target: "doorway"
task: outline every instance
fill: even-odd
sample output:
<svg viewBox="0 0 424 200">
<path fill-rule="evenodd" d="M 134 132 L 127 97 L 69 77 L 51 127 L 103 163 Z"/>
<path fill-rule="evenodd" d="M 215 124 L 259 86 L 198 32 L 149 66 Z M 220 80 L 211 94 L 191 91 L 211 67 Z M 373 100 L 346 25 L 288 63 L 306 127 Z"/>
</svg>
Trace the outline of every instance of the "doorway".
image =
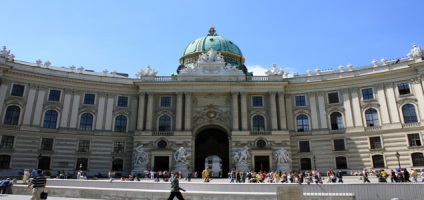
<svg viewBox="0 0 424 200">
<path fill-rule="evenodd" d="M 46 170 L 50 169 L 51 157 L 46 156 L 42 156 L 39 160 L 38 167 L 38 169 Z"/>
<path fill-rule="evenodd" d="M 223 131 L 217 128 L 210 128 L 202 131 L 197 134 L 195 141 L 195 165 L 194 169 L 200 174 L 205 168 L 209 168 L 209 158 L 211 158 L 211 171 L 213 168 L 213 162 L 220 162 L 221 173 L 213 173 L 209 175 L 216 177 L 227 177 L 229 169 L 229 144 L 228 135 Z"/>
<path fill-rule="evenodd" d="M 270 171 L 270 167 L 269 156 L 256 156 L 254 157 L 255 163 L 255 172 L 259 172 L 260 171 L 265 172 L 263 171 L 268 172 Z"/>
<path fill-rule="evenodd" d="M 155 156 L 154 159 L 154 165 L 153 170 L 156 171 L 165 171 L 163 170 L 169 171 L 169 156 Z"/>
</svg>

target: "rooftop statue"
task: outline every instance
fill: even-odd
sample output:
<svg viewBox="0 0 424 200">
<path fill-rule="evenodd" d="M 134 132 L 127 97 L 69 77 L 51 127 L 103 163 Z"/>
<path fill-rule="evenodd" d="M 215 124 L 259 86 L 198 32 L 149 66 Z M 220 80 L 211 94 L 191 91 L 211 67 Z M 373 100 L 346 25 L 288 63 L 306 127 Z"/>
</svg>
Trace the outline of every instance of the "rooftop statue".
<svg viewBox="0 0 424 200">
<path fill-rule="evenodd" d="M 209 52 L 199 54 L 198 63 L 211 63 L 216 62 L 223 63 L 225 62 L 223 57 L 221 53 L 216 51 L 212 48 L 208 51 Z"/>
<path fill-rule="evenodd" d="M 149 64 L 145 69 L 139 69 L 141 70 L 137 72 L 136 75 L 137 78 L 140 78 L 144 76 L 157 76 L 155 75 L 159 72 L 158 71 L 157 72 L 154 68 L 152 69 Z"/>
<path fill-rule="evenodd" d="M 415 44 L 413 44 L 413 49 L 408 53 L 408 57 L 411 59 L 416 59 L 422 57 L 424 53 L 423 54 L 423 49 L 421 49 L 421 47 Z"/>
<path fill-rule="evenodd" d="M 283 71 L 282 67 L 279 69 L 277 69 L 276 64 L 273 64 L 272 68 L 266 71 L 265 74 L 269 76 L 272 75 L 283 75 L 284 71 Z"/>
<path fill-rule="evenodd" d="M 6 46 L 3 46 L 3 48 L 0 52 L 0 56 L 1 58 L 5 58 L 8 59 L 9 57 L 10 51 L 12 50 L 7 50 Z"/>
</svg>

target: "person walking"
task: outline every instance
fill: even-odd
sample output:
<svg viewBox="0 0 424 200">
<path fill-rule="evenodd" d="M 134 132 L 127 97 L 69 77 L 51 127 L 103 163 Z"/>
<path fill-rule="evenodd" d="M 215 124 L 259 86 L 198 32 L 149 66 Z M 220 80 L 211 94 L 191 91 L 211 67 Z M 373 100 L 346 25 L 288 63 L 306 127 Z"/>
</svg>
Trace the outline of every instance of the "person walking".
<svg viewBox="0 0 424 200">
<path fill-rule="evenodd" d="M 338 179 L 338 183 L 344 183 L 343 180 L 343 174 L 342 170 L 339 170 L 336 175 Z"/>
<path fill-rule="evenodd" d="M 175 174 L 171 181 L 171 192 L 169 197 L 168 200 L 173 200 L 175 196 L 176 197 L 180 200 L 184 200 L 184 199 L 180 191 L 181 190 L 185 192 L 186 190 L 182 189 L 184 188 L 179 187 L 179 178 L 177 174 Z"/>
<path fill-rule="evenodd" d="M 40 200 L 40 195 L 44 190 L 46 186 L 47 181 L 45 177 L 43 176 L 42 175 L 42 171 L 41 169 L 37 169 L 36 172 L 36 176 L 28 185 L 25 190 L 26 192 L 32 185 L 33 190 L 32 191 L 32 196 L 30 200 Z"/>
<path fill-rule="evenodd" d="M 6 179 L 2 181 L 1 180 L 0 187 L 1 194 L 6 194 L 8 188 L 12 186 L 13 184 L 11 180 L 9 179 L 11 178 L 8 178 Z"/>
<path fill-rule="evenodd" d="M 416 171 L 414 170 L 416 169 L 411 169 L 411 171 L 410 175 L 412 178 L 413 182 L 418 182 L 417 179 L 418 175 Z"/>
<path fill-rule="evenodd" d="M 367 182 L 370 183 L 370 181 L 368 177 L 369 174 L 368 173 L 367 169 L 364 169 L 363 172 L 363 183 Z"/>
</svg>

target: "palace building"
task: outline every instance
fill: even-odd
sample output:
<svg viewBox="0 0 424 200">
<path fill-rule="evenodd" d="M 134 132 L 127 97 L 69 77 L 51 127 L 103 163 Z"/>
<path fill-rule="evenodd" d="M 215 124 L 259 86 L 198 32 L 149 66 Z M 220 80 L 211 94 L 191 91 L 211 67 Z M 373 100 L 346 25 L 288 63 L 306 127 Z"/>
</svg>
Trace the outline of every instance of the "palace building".
<svg viewBox="0 0 424 200">
<path fill-rule="evenodd" d="M 291 156 L 285 164 L 292 170 L 318 169 L 325 171 L 329 169 L 358 170 L 365 168 L 424 168 L 423 124 L 424 116 L 424 73 L 423 50 L 415 44 L 412 50 L 405 50 L 405 58 L 373 60 L 372 65 L 359 67 L 341 66 L 336 70 L 308 70 L 307 74 L 290 76 L 284 71 L 273 66 L 265 76 L 254 76 L 244 65 L 245 59 L 240 48 L 232 41 L 218 35 L 212 27 L 208 34 L 189 43 L 179 61 L 176 74 L 169 76 L 157 76 L 157 72 L 149 67 L 136 72 L 136 78 L 130 78 L 125 74 L 105 71 L 96 72 L 79 67 L 56 67 L 38 60 L 34 63 L 17 60 L 5 46 L 0 52 L 0 174 L 14 174 L 21 169 L 41 168 L 55 173 L 59 170 L 72 171 L 81 169 L 92 175 L 112 170 L 125 175 L 134 171 L 151 170 L 175 170 L 180 161 L 176 154 L 182 147 L 185 151 L 184 164 L 188 171 L 200 172 L 208 166 L 214 176 L 224 176 L 233 169 L 239 169 L 240 162 L 244 162 L 243 169 L 268 171 L 279 169 L 279 160 L 276 155 L 283 148 Z M 240 153 L 246 149 L 243 159 Z"/>
</svg>

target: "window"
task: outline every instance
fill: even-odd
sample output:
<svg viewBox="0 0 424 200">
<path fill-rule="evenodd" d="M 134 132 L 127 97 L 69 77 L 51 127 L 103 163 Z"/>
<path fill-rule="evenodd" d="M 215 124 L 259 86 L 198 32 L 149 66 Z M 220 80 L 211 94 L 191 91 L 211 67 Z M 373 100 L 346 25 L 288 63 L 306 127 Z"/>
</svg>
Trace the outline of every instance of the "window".
<svg viewBox="0 0 424 200">
<path fill-rule="evenodd" d="M 349 168 L 347 166 L 347 161 L 346 157 L 342 156 L 337 157 L 335 158 L 336 162 L 336 169 L 345 169 Z"/>
<path fill-rule="evenodd" d="M 367 127 L 380 126 L 379 123 L 378 115 L 377 110 L 376 110 L 372 108 L 368 109 L 365 112 L 366 121 Z"/>
<path fill-rule="evenodd" d="M 263 107 L 263 100 L 262 96 L 252 96 L 252 106 L 255 107 Z"/>
<path fill-rule="evenodd" d="M 167 97 L 161 97 L 161 102 L 160 107 L 171 107 L 171 100 L 172 100 L 170 96 L 165 96 Z"/>
<path fill-rule="evenodd" d="M 256 142 L 256 145 L 258 148 L 262 148 L 266 147 L 266 143 L 267 144 L 265 140 L 261 139 Z"/>
<path fill-rule="evenodd" d="M 7 155 L 0 155 L 0 169 L 9 169 L 10 164 L 11 156 Z"/>
<path fill-rule="evenodd" d="M 159 117 L 159 131 L 171 131 L 171 117 L 167 115 L 166 115 Z"/>
<path fill-rule="evenodd" d="M 88 140 L 79 140 L 78 145 L 78 152 L 89 152 L 90 146 L 90 141 Z"/>
<path fill-rule="evenodd" d="M 308 117 L 305 115 L 299 115 L 297 118 L 297 132 L 308 132 L 309 130 L 309 124 Z"/>
<path fill-rule="evenodd" d="M 5 119 L 4 120 L 4 124 L 11 125 L 18 125 L 19 118 L 20 114 L 20 108 L 17 106 L 9 106 L 6 111 Z"/>
<path fill-rule="evenodd" d="M 404 123 L 413 123 L 418 122 L 417 115 L 415 110 L 415 106 L 411 104 L 404 104 L 406 105 L 402 106 L 403 117 L 404 119 Z"/>
<path fill-rule="evenodd" d="M 115 158 L 112 162 L 112 171 L 122 171 L 123 169 L 123 159 L 119 159 Z"/>
<path fill-rule="evenodd" d="M 299 152 L 310 152 L 310 148 L 309 141 L 299 141 Z"/>
<path fill-rule="evenodd" d="M 344 151 L 345 149 L 345 144 L 344 139 L 337 139 L 333 140 L 334 147 L 334 151 Z"/>
<path fill-rule="evenodd" d="M 372 155 L 373 168 L 385 168 L 384 158 L 383 155 L 374 155 L 373 157 Z"/>
<path fill-rule="evenodd" d="M 335 112 L 330 115 L 331 125 L 331 129 L 334 130 L 340 130 L 344 128 L 342 115 L 338 112 Z"/>
<path fill-rule="evenodd" d="M 381 149 L 382 147 L 381 138 L 379 137 L 370 137 L 369 140 L 370 144 L 370 148 L 373 149 Z"/>
<path fill-rule="evenodd" d="M 414 167 L 417 166 L 422 166 L 420 167 L 424 166 L 424 158 L 423 153 L 413 153 L 411 154 L 412 162 Z"/>
<path fill-rule="evenodd" d="M 93 105 L 95 101 L 95 94 L 86 93 L 84 97 L 84 104 L 89 104 Z"/>
<path fill-rule="evenodd" d="M 309 158 L 301 158 L 300 162 L 301 166 L 301 170 L 312 170 L 311 159 Z"/>
<path fill-rule="evenodd" d="M 162 149 L 167 147 L 167 143 L 168 144 L 165 140 L 161 140 L 157 143 L 157 147 Z"/>
<path fill-rule="evenodd" d="M 114 131 L 117 132 L 126 132 L 127 124 L 127 117 L 123 115 L 120 115 L 115 118 L 115 127 Z"/>
<path fill-rule="evenodd" d="M 81 158 L 77 158 L 76 169 L 77 170 L 88 170 L 88 158 L 84 158 L 80 157 Z"/>
<path fill-rule="evenodd" d="M 114 142 L 114 146 L 113 151 L 115 153 L 125 153 L 125 142 Z"/>
<path fill-rule="evenodd" d="M 363 100 L 367 100 L 374 99 L 374 95 L 373 90 L 372 88 L 365 88 L 367 89 L 362 89 L 362 94 Z"/>
<path fill-rule="evenodd" d="M 411 93 L 410 88 L 408 83 L 401 83 L 397 85 L 398 87 L 399 95 L 409 94 Z"/>
<path fill-rule="evenodd" d="M 252 119 L 252 125 L 253 123 L 252 130 L 255 131 L 265 131 L 265 121 L 263 116 L 259 115 L 255 115 Z"/>
<path fill-rule="evenodd" d="M 49 110 L 45 112 L 43 127 L 43 128 L 47 128 L 54 129 L 57 127 L 57 123 L 58 113 L 56 111 L 52 110 Z"/>
<path fill-rule="evenodd" d="M 81 115 L 80 124 L 80 130 L 85 131 L 91 131 L 93 127 L 93 115 L 92 115 L 88 113 L 85 113 Z"/>
<path fill-rule="evenodd" d="M 339 103 L 339 97 L 337 92 L 333 92 L 335 93 L 328 93 L 328 98 L 329 104 L 335 103 Z"/>
<path fill-rule="evenodd" d="M 306 106 L 306 101 L 305 96 L 297 96 L 295 97 L 296 105 L 297 106 Z"/>
<path fill-rule="evenodd" d="M 421 140 L 419 134 L 417 133 L 413 134 L 408 134 L 407 137 L 408 135 L 409 146 L 422 146 Z"/>
<path fill-rule="evenodd" d="M 14 96 L 18 96 L 22 97 L 24 92 L 25 87 L 24 85 L 14 84 L 13 85 L 11 95 Z"/>
<path fill-rule="evenodd" d="M 16 137 L 12 136 L 3 135 L 1 140 L 0 147 L 0 148 L 5 149 L 11 149 L 13 148 L 14 140 L 14 138 Z"/>
<path fill-rule="evenodd" d="M 124 96 L 118 96 L 117 108 L 118 107 L 128 107 L 128 97 Z"/>
<path fill-rule="evenodd" d="M 48 100 L 51 101 L 60 101 L 60 99 L 61 91 L 59 90 L 50 90 L 49 96 Z"/>
<path fill-rule="evenodd" d="M 41 148 L 39 149 L 49 151 L 53 150 L 53 144 L 54 140 L 51 138 L 42 138 L 41 144 Z"/>
</svg>

